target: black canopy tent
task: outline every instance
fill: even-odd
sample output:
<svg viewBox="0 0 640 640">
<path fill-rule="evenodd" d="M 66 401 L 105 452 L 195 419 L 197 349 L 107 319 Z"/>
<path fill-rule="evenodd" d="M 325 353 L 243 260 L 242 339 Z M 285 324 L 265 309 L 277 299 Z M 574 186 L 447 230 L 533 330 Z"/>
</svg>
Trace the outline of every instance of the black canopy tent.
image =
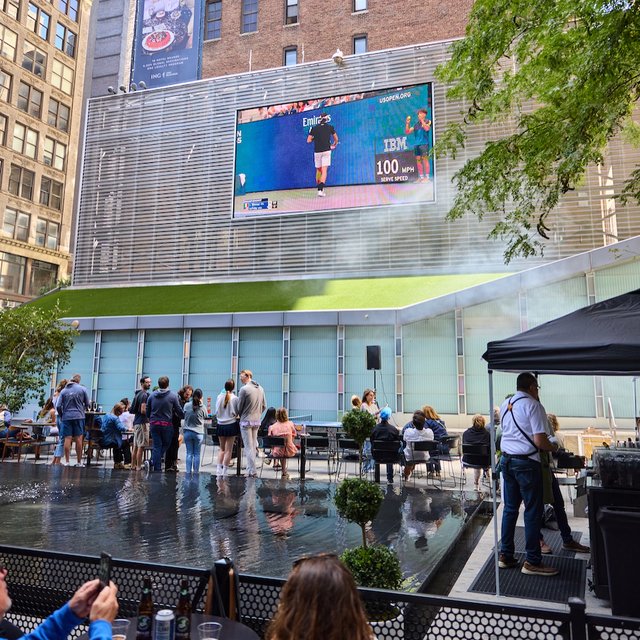
<svg viewBox="0 0 640 640">
<path fill-rule="evenodd" d="M 482 357 L 488 362 L 489 376 L 489 415 L 493 416 L 493 371 L 516 372 L 530 371 L 539 374 L 631 376 L 634 380 L 634 401 L 635 417 L 638 413 L 635 378 L 640 376 L 640 289 L 583 308 L 519 334 L 503 340 L 489 342 Z M 496 595 L 500 595 L 499 582 L 497 520 L 494 516 Z M 495 428 L 491 419 L 492 469 L 495 484 Z M 496 487 L 494 483 L 494 515 L 496 512 Z"/>
<path fill-rule="evenodd" d="M 490 370 L 507 371 L 530 371 L 538 373 L 576 375 L 582 374 L 640 376 L 640 289 L 583 308 L 507 339 L 489 342 L 483 357 L 487 362 Z"/>
</svg>

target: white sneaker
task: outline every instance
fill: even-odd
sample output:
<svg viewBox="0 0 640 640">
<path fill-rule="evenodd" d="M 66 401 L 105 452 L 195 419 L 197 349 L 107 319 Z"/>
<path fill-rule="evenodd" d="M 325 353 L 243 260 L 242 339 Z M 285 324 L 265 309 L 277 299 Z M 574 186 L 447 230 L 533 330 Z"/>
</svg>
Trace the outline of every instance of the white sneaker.
<svg viewBox="0 0 640 640">
<path fill-rule="evenodd" d="M 79 462 L 78 461 L 75 465 L 75 467 L 82 468 L 86 467 L 85 466 L 83 463 Z"/>
<path fill-rule="evenodd" d="M 216 476 L 220 476 L 224 475 L 223 465 L 218 464 L 216 468 Z"/>
<path fill-rule="evenodd" d="M 326 192 L 325 194 L 324 190 L 318 190 L 318 196 L 321 197 L 326 197 Z"/>
</svg>

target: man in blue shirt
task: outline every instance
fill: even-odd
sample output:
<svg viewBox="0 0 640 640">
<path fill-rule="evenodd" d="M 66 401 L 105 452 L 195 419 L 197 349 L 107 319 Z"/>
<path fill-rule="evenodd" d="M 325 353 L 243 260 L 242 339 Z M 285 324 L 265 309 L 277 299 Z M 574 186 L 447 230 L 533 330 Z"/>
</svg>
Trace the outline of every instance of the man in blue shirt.
<svg viewBox="0 0 640 640">
<path fill-rule="evenodd" d="M 72 439 L 75 444 L 77 459 L 76 466 L 82 467 L 82 455 L 83 437 L 85 426 L 85 414 L 90 405 L 90 399 L 87 389 L 80 384 L 81 376 L 75 373 L 69 382 L 60 393 L 56 406 L 57 413 L 60 417 L 62 422 L 61 431 L 61 436 L 64 440 L 64 449 L 65 463 L 69 465 Z"/>
<path fill-rule="evenodd" d="M 25 640 L 66 640 L 73 629 L 89 617 L 90 623 L 88 635 L 90 640 L 112 640 L 111 624 L 115 618 L 118 610 L 118 605 L 116 597 L 117 589 L 112 581 L 108 587 L 99 589 L 99 579 L 94 579 L 81 586 L 68 603 L 54 613 L 32 632 L 21 637 Z M 3 568 L 0 571 L 0 623 L 11 606 L 11 599 L 9 598 L 6 581 L 7 570 Z"/>
<path fill-rule="evenodd" d="M 427 119 L 427 110 L 422 108 L 418 110 L 418 121 L 415 125 L 411 126 L 411 116 L 407 116 L 405 124 L 405 135 L 413 134 L 414 153 L 418 172 L 418 182 L 424 182 L 429 180 L 430 172 L 429 149 L 429 131 L 431 127 L 431 121 Z"/>
</svg>

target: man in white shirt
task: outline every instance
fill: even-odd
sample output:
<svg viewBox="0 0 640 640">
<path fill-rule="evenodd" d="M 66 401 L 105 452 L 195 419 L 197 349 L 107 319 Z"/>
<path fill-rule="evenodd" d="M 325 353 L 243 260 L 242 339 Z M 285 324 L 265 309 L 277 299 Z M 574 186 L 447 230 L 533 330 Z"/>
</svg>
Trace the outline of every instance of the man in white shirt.
<svg viewBox="0 0 640 640">
<path fill-rule="evenodd" d="M 502 569 L 520 566 L 514 555 L 515 549 L 514 540 L 515 528 L 521 503 L 525 505 L 524 515 L 526 558 L 521 570 L 526 575 L 554 576 L 560 572 L 554 567 L 543 565 L 539 540 L 543 509 L 543 491 L 542 468 L 539 451 L 555 451 L 557 446 L 550 443 L 546 431 L 548 421 L 546 412 L 539 400 L 539 388 L 536 377 L 530 373 L 521 373 L 517 379 L 517 393 L 503 402 L 500 412 L 502 429 L 501 449 L 502 453 L 500 465 L 504 483 L 502 533 L 499 565 Z"/>
</svg>

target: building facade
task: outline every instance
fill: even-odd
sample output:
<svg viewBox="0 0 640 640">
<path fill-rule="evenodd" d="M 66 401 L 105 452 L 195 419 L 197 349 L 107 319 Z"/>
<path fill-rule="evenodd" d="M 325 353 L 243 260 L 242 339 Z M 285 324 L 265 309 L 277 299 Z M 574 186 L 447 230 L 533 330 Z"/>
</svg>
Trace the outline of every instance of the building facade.
<svg viewBox="0 0 640 640">
<path fill-rule="evenodd" d="M 82 107 L 83 85 L 89 16 L 91 0 L 2 0 L 0 17 L 0 214 L 2 218 L 0 237 L 0 303 L 4 306 L 13 306 L 34 297 L 70 275 L 74 202 Z"/>
<path fill-rule="evenodd" d="M 333 0 L 329 2 L 302 0 L 206 0 L 202 70 L 202 78 L 246 72 L 329 59 L 339 49 L 346 55 L 397 48 L 415 44 L 441 41 L 463 36 L 469 12 L 473 3 L 469 0 L 456 0 L 444 3 L 433 0 Z"/>
</svg>

